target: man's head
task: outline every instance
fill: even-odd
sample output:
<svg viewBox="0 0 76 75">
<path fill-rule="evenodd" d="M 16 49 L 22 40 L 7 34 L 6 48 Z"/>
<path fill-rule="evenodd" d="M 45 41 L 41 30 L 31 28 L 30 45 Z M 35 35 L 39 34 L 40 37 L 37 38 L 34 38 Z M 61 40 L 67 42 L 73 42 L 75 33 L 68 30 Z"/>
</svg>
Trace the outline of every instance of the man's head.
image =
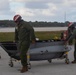
<svg viewBox="0 0 76 75">
<path fill-rule="evenodd" d="M 21 21 L 22 17 L 20 15 L 16 15 L 13 17 L 13 21 L 17 23 L 19 23 Z"/>
</svg>

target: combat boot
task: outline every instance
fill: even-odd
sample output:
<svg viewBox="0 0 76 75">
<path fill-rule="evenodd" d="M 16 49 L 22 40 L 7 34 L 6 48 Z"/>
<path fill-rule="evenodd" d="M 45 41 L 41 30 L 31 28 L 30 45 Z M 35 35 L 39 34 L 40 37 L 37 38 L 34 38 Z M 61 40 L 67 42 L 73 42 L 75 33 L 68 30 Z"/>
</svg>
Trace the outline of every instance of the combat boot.
<svg viewBox="0 0 76 75">
<path fill-rule="evenodd" d="M 28 71 L 28 67 L 27 66 L 23 66 L 20 72 L 23 73 Z"/>
<path fill-rule="evenodd" d="M 76 60 L 73 61 L 71 63 L 75 64 L 73 63 L 76 63 Z"/>
</svg>

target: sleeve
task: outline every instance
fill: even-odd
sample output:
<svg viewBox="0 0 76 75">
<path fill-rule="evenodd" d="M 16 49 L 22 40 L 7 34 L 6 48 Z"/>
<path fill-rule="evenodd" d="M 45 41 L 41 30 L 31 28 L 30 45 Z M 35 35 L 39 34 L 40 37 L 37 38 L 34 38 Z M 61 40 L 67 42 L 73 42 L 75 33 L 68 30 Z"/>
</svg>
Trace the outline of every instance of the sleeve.
<svg viewBox="0 0 76 75">
<path fill-rule="evenodd" d="M 76 29 L 74 29 L 74 30 L 71 34 L 69 38 L 69 41 L 75 38 L 76 36 Z"/>
<path fill-rule="evenodd" d="M 36 40 L 35 36 L 35 32 L 33 27 L 32 27 L 30 23 L 29 22 L 30 34 L 30 39 L 31 41 L 35 41 Z"/>
<path fill-rule="evenodd" d="M 36 40 L 35 37 L 35 33 L 33 27 L 29 24 L 31 23 L 25 22 L 25 26 L 26 28 L 30 33 L 30 41 L 35 41 Z"/>
<path fill-rule="evenodd" d="M 30 37 L 31 41 L 34 40 L 35 42 L 36 38 L 35 40 L 35 35 L 33 27 L 31 27 L 30 32 Z"/>
</svg>

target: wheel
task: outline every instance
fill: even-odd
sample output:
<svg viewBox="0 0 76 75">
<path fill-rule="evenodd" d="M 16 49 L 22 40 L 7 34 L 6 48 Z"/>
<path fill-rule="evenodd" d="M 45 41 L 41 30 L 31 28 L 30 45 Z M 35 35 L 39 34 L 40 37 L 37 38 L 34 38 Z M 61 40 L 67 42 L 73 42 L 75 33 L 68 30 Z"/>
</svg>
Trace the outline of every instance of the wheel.
<svg viewBox="0 0 76 75">
<path fill-rule="evenodd" d="M 31 63 L 30 63 L 27 65 L 29 70 L 30 68 L 31 70 Z"/>
<path fill-rule="evenodd" d="M 10 61 L 9 66 L 12 67 L 14 66 L 12 61 L 11 63 Z"/>
<path fill-rule="evenodd" d="M 51 59 L 47 61 L 50 63 L 53 61 Z"/>
<path fill-rule="evenodd" d="M 1 60 L 1 55 L 0 58 Z"/>
<path fill-rule="evenodd" d="M 67 60 L 66 58 L 65 63 L 68 64 L 70 63 L 68 58 Z"/>
</svg>

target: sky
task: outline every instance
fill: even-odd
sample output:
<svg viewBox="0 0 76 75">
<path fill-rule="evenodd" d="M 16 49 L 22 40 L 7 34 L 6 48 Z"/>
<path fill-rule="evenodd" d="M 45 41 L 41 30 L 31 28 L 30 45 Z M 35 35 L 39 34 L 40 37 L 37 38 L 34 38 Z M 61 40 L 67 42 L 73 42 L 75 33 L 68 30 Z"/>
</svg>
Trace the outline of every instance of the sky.
<svg viewBox="0 0 76 75">
<path fill-rule="evenodd" d="M 74 22 L 76 21 L 76 0 L 0 0 L 0 20 L 13 20 L 14 15 L 18 14 L 22 16 L 22 18 L 26 21 L 41 21 L 56 22 L 54 21 L 59 22 L 63 22 L 67 21 Z"/>
</svg>

